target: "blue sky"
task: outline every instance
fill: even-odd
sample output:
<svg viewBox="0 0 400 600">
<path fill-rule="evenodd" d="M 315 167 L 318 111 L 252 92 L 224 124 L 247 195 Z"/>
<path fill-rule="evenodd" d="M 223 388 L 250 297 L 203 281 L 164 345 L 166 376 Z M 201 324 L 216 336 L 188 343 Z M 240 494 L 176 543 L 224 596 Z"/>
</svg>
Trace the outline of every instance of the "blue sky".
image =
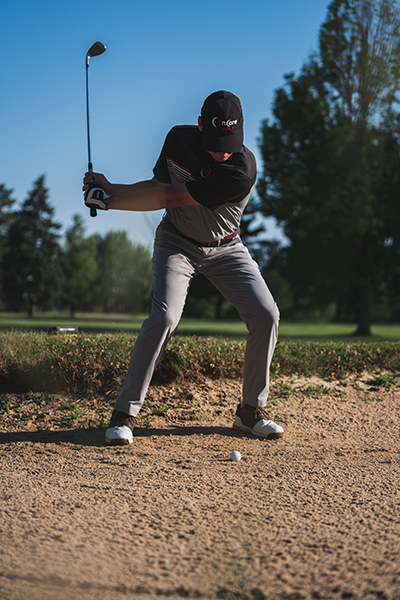
<svg viewBox="0 0 400 600">
<path fill-rule="evenodd" d="M 283 74 L 293 71 L 297 73 L 317 44 L 319 27 L 325 18 L 329 0 L 240 0 L 193 3 L 187 0 L 157 0 L 141 3 L 124 0 L 96 0 L 57 2 L 50 0 L 2 2 L 0 10 L 1 31 L 0 42 L 0 182 L 13 189 L 16 200 L 22 202 L 38 176 L 44 173 L 56 219 L 67 229 L 72 223 L 72 215 L 78 213 L 84 216 L 88 234 L 96 231 L 103 233 L 111 229 L 126 229 L 133 241 L 150 244 L 161 212 L 144 214 L 110 211 L 91 218 L 82 201 L 81 187 L 83 174 L 87 167 L 85 84 L 85 58 L 88 48 L 98 39 L 108 47 L 105 54 L 91 59 L 89 73 L 91 142 L 94 170 L 103 172 L 113 182 L 128 183 L 150 178 L 166 133 L 174 124 L 195 123 L 204 98 L 217 89 L 229 89 L 241 98 L 245 116 L 245 143 L 255 153 L 260 172 L 262 168 L 257 143 L 261 121 L 270 115 L 274 91 L 283 84 Z M 279 237 L 279 231 L 269 219 L 267 238 Z"/>
</svg>

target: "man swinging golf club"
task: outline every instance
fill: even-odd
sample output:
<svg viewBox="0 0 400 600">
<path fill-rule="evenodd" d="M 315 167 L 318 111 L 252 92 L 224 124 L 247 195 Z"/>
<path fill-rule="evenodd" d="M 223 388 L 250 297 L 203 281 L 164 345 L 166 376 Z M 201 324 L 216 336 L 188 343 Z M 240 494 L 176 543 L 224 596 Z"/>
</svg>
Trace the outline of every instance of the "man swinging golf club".
<svg viewBox="0 0 400 600">
<path fill-rule="evenodd" d="M 152 305 L 150 316 L 145 320 L 133 349 L 128 370 L 106 433 L 106 442 L 114 444 L 128 444 L 132 442 L 135 419 L 141 409 L 154 371 L 169 340 L 179 323 L 192 278 L 199 273 L 203 273 L 235 307 L 247 326 L 248 333 L 245 357 L 242 398 L 237 407 L 233 427 L 263 438 L 280 438 L 283 434 L 283 428 L 271 421 L 262 409 L 266 404 L 269 388 L 269 369 L 277 338 L 279 311 L 257 265 L 241 241 L 238 232 L 242 215 L 256 179 L 256 161 L 250 150 L 243 145 L 243 116 L 240 99 L 228 91 L 217 91 L 205 99 L 197 125 L 174 126 L 169 132 L 153 171 L 152 179 L 128 185 L 110 183 L 104 175 L 88 171 L 83 178 L 87 206 L 103 209 L 143 211 L 166 209 L 156 232 L 153 257 Z"/>
</svg>

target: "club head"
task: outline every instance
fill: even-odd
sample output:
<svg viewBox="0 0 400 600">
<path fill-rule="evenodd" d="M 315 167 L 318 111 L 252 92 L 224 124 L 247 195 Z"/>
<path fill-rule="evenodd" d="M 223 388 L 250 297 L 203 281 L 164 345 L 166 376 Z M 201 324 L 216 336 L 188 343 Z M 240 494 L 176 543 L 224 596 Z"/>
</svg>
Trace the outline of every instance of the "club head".
<svg viewBox="0 0 400 600">
<path fill-rule="evenodd" d="M 102 43 L 98 41 L 91 46 L 92 47 L 88 50 L 87 55 L 89 57 L 98 56 L 106 51 L 106 46 Z"/>
</svg>

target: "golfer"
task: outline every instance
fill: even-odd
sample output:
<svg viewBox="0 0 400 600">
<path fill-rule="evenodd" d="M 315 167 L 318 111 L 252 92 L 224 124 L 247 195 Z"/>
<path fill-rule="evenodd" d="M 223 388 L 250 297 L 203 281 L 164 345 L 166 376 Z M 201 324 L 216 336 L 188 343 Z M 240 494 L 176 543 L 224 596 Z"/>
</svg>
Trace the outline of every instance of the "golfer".
<svg viewBox="0 0 400 600">
<path fill-rule="evenodd" d="M 228 91 L 217 91 L 205 99 L 197 125 L 174 126 L 169 132 L 153 171 L 152 179 L 128 185 L 110 183 L 104 175 L 90 171 L 84 175 L 84 190 L 94 186 L 105 191 L 104 202 L 87 198 L 87 205 L 102 209 L 145 211 L 165 209 L 165 213 L 156 231 L 153 256 L 152 306 L 150 316 L 145 320 L 133 349 L 128 369 L 106 433 L 106 442 L 114 444 L 128 444 L 132 443 L 135 420 L 143 404 L 154 371 L 170 338 L 178 326 L 192 279 L 197 274 L 204 274 L 233 305 L 248 328 L 244 368 L 242 398 L 237 407 L 233 427 L 263 438 L 280 438 L 284 429 L 270 420 L 264 411 L 269 391 L 269 369 L 277 338 L 279 310 L 255 262 L 242 242 L 238 233 L 242 215 L 256 180 L 256 162 L 253 154 L 243 143 L 243 116 L 240 99 Z"/>
</svg>

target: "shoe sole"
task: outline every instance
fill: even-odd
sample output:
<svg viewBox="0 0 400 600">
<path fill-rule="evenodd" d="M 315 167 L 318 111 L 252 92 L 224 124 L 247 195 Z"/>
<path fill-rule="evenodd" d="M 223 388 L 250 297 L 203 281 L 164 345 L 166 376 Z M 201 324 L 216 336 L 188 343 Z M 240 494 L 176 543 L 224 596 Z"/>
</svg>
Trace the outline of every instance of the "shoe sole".
<svg viewBox="0 0 400 600">
<path fill-rule="evenodd" d="M 241 426 L 235 423 L 234 423 L 232 428 L 249 433 L 254 436 L 259 437 L 263 439 L 278 439 L 284 436 L 284 432 L 272 432 L 266 436 L 256 432 L 251 428 L 246 426 L 242 425 Z"/>
<path fill-rule="evenodd" d="M 121 446 L 130 444 L 133 440 L 133 432 L 129 427 L 125 426 L 118 427 L 109 427 L 106 431 L 105 436 L 105 440 L 107 444 Z"/>
<path fill-rule="evenodd" d="M 112 446 L 122 446 L 129 445 L 131 442 L 129 440 L 125 439 L 115 439 L 107 440 L 106 438 L 106 444 Z"/>
</svg>

